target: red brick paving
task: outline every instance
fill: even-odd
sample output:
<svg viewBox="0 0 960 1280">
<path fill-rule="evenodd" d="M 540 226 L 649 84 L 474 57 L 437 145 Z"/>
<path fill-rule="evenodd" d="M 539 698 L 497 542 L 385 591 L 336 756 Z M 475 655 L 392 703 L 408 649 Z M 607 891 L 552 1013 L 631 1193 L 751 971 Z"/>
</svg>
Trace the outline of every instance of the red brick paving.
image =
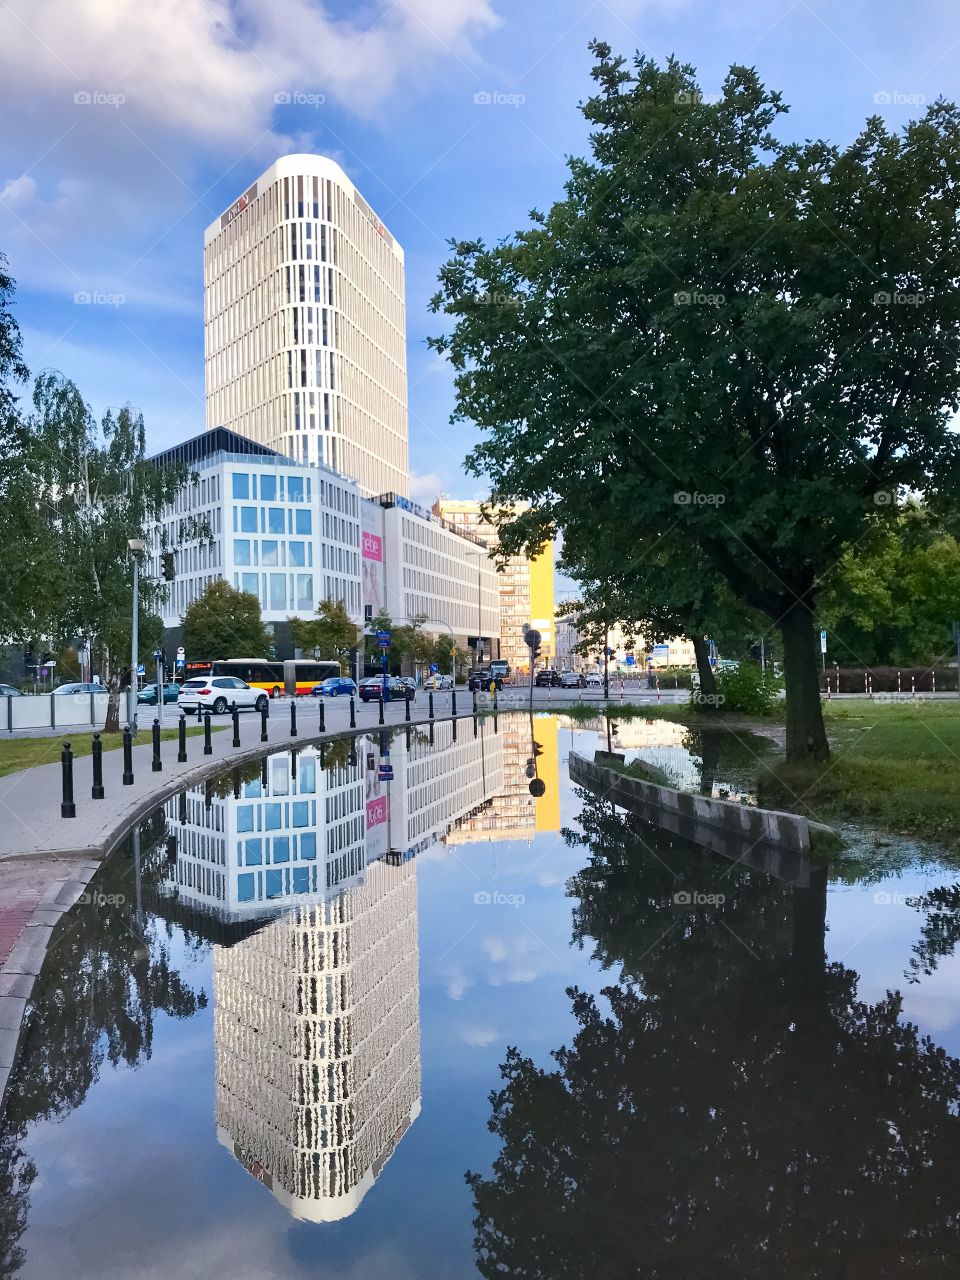
<svg viewBox="0 0 960 1280">
<path fill-rule="evenodd" d="M 5 962 L 22 933 L 25 926 L 39 900 L 39 894 L 24 894 L 20 893 L 15 900 L 0 904 L 0 967 Z"/>
</svg>

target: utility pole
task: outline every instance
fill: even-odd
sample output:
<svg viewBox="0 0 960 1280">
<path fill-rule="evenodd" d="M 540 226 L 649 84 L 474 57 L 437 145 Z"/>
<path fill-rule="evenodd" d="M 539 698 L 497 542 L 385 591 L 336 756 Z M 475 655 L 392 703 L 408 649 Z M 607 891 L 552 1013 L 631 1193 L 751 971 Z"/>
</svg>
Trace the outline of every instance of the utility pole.
<svg viewBox="0 0 960 1280">
<path fill-rule="evenodd" d="M 134 737 L 137 731 L 137 718 L 136 714 L 138 685 L 137 675 L 139 642 L 138 631 L 139 597 L 139 556 L 146 549 L 143 539 L 130 538 L 127 542 L 133 561 L 133 589 L 130 682 L 128 692 L 128 723 Z"/>
<path fill-rule="evenodd" d="M 609 628 L 606 624 L 604 635 L 604 696 L 605 700 L 609 700 Z"/>
</svg>

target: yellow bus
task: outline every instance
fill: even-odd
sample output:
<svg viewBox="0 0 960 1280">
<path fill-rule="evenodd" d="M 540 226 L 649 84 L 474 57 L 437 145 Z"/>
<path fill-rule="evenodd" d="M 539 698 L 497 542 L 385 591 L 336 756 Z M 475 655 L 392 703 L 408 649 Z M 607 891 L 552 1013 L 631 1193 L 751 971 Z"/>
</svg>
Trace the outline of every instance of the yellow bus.
<svg viewBox="0 0 960 1280">
<path fill-rule="evenodd" d="M 321 661 L 297 659 L 283 661 L 249 658 L 215 660 L 209 664 L 210 676 L 233 676 L 243 680 L 252 687 L 262 689 L 272 697 L 278 697 L 284 692 L 289 696 L 303 696 L 324 680 L 341 674 L 340 662 L 334 661 Z"/>
</svg>

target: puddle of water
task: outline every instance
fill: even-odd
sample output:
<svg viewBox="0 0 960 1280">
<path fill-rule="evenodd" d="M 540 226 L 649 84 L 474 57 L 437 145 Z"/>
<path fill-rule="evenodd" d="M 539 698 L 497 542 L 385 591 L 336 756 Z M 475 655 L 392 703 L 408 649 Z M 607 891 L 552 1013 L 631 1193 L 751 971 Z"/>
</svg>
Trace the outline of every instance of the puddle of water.
<svg viewBox="0 0 960 1280">
<path fill-rule="evenodd" d="M 812 864 L 799 884 L 677 841 L 569 785 L 563 760 L 571 748 L 592 756 L 597 734 L 542 718 L 503 717 L 471 724 L 389 735 L 281 754 L 169 801 L 104 865 L 82 901 L 62 920 L 38 984 L 0 1135 L 0 1276 L 43 1277 L 287 1277 L 636 1276 L 766 1277 L 773 1257 L 789 1276 L 954 1276 L 960 1187 L 960 966 L 960 876 L 935 858 L 904 860 L 862 882 Z M 701 743 L 636 741 L 625 752 L 671 751 L 692 770 Z M 717 776 L 736 781 L 737 759 L 720 758 Z"/>
</svg>

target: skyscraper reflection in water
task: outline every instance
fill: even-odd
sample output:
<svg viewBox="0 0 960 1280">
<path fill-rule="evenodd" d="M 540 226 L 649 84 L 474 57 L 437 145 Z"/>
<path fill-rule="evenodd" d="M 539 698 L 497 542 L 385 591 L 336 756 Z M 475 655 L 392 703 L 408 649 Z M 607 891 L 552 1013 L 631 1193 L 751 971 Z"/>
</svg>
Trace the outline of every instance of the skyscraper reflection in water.
<svg viewBox="0 0 960 1280">
<path fill-rule="evenodd" d="M 357 1209 L 421 1108 L 416 854 L 477 813 L 503 785 L 503 750 L 500 738 L 483 725 L 478 733 L 441 724 L 431 745 L 422 731 L 376 734 L 275 755 L 167 803 L 169 868 L 162 911 L 202 921 L 213 944 L 214 1023 L 216 1047 L 216 1122 L 219 1141 L 297 1218 L 323 1223 L 345 1218 Z"/>
</svg>

